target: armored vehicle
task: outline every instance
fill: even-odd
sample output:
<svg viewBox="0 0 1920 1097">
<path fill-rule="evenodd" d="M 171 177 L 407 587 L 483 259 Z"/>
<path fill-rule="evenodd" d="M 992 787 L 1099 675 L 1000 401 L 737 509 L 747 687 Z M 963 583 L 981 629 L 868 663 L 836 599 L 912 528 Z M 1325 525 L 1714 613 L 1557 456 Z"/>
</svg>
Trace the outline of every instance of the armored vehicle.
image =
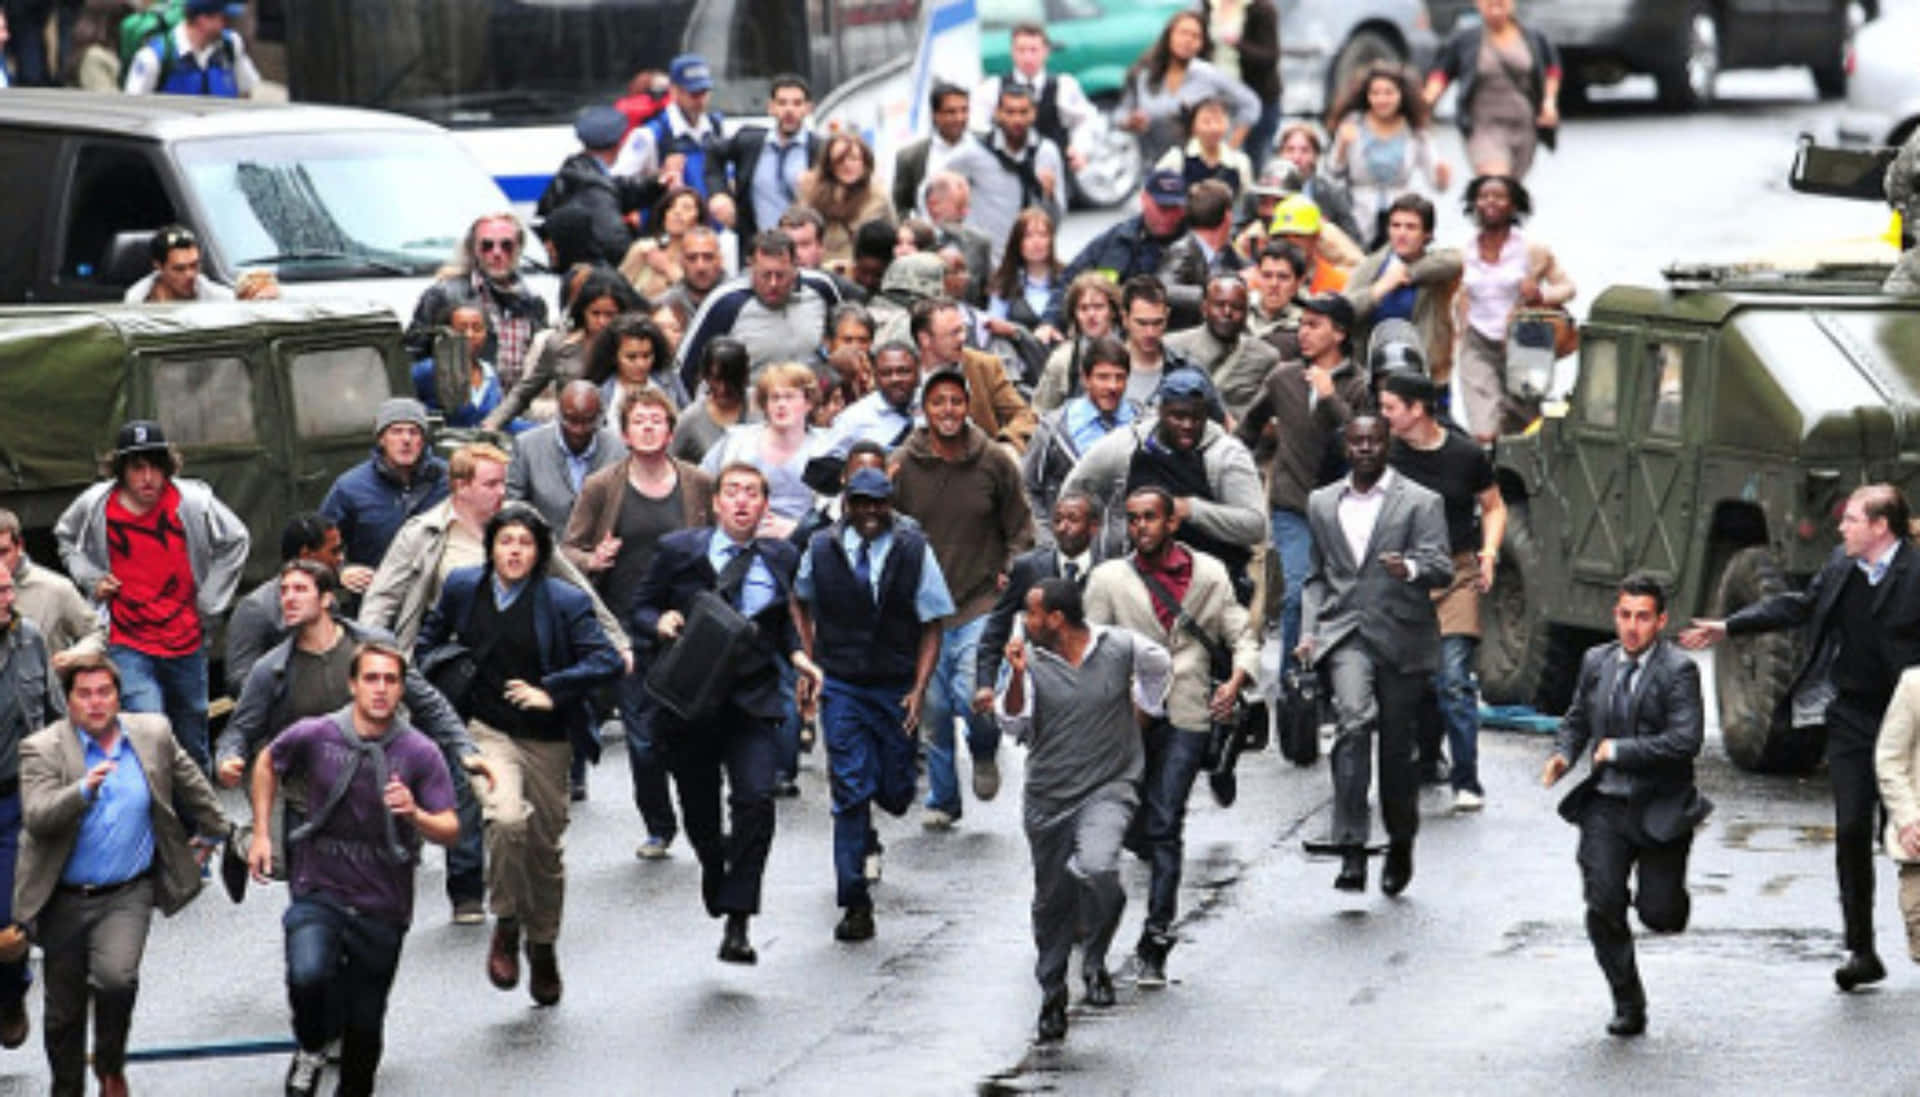
<svg viewBox="0 0 1920 1097">
<path fill-rule="evenodd" d="M 204 479 L 245 522 L 253 535 L 246 583 L 262 582 L 278 566 L 278 534 L 292 514 L 316 508 L 336 476 L 369 454 L 375 413 L 381 400 L 412 389 L 399 323 L 391 312 L 374 303 L 273 302 L 171 306 L 33 307 L 0 309 L 0 505 L 20 514 L 29 551 L 37 561 L 59 566 L 51 530 L 65 507 L 98 476 L 122 420 L 155 418 L 184 455 L 184 475 Z"/>
</svg>

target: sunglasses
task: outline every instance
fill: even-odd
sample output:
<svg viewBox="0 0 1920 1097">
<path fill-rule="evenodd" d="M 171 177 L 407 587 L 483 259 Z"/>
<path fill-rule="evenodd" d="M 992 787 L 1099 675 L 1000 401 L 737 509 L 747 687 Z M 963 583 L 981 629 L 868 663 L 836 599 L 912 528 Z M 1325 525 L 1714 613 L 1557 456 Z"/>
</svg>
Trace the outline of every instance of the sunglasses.
<svg viewBox="0 0 1920 1097">
<path fill-rule="evenodd" d="M 481 239 L 476 242 L 477 250 L 483 254 L 497 251 L 510 254 L 517 250 L 517 242 L 510 238 L 500 238 L 496 239 Z"/>
</svg>

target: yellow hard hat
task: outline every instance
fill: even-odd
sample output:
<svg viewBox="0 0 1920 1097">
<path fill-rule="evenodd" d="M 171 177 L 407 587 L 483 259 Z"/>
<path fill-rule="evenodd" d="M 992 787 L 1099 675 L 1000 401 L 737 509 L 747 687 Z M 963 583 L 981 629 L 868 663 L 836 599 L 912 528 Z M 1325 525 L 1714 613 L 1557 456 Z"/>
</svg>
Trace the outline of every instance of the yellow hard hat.
<svg viewBox="0 0 1920 1097">
<path fill-rule="evenodd" d="M 1314 201 L 1302 194 L 1294 194 L 1283 199 L 1275 208 L 1270 226 L 1270 233 L 1310 236 L 1318 235 L 1321 231 L 1322 219 L 1321 211 Z"/>
</svg>

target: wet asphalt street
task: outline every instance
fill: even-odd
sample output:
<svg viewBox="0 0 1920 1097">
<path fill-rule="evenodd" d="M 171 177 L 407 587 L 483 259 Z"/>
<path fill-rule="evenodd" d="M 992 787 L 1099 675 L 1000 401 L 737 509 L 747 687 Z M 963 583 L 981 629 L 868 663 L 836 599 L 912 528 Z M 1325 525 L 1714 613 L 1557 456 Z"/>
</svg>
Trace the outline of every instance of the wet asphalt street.
<svg viewBox="0 0 1920 1097">
<path fill-rule="evenodd" d="M 1607 993 L 1584 940 L 1574 838 L 1535 779 L 1548 742 L 1539 735 L 1488 732 L 1481 749 L 1486 812 L 1453 818 L 1440 791 L 1425 792 L 1415 880 L 1400 900 L 1333 892 L 1333 860 L 1307 856 L 1300 843 L 1323 832 L 1330 793 L 1326 764 L 1299 771 L 1270 753 L 1245 760 L 1238 805 L 1222 811 L 1197 789 L 1189 822 L 1183 920 L 1165 991 L 1140 992 L 1123 976 L 1118 1006 L 1097 1013 L 1076 1005 L 1065 1045 L 1037 1051 L 1029 1043 L 1037 1000 L 1028 930 L 1029 864 L 1019 825 L 1019 751 L 1002 751 L 1006 789 L 945 835 L 922 832 L 917 811 L 880 825 L 888 851 L 872 943 L 836 944 L 823 758 L 807 756 L 798 800 L 781 802 L 753 969 L 716 963 L 720 927 L 699 909 L 696 866 L 682 841 L 666 863 L 640 863 L 623 751 L 612 745 L 568 834 L 568 912 L 559 950 L 566 998 L 552 1010 L 489 987 L 482 972 L 487 930 L 449 925 L 437 853 L 419 878 L 419 910 L 392 1001 L 380 1091 L 392 1095 L 631 1094 L 1520 1094 L 1902 1094 L 1920 1090 L 1909 1039 L 1920 1003 L 1920 974 L 1907 964 L 1889 870 L 1881 871 L 1879 946 L 1894 972 L 1879 991 L 1842 996 L 1828 976 L 1841 953 L 1824 780 L 1764 779 L 1734 771 L 1710 737 L 1701 780 L 1719 807 L 1694 846 L 1692 929 L 1641 945 L 1653 1027 L 1637 1042 L 1606 1038 Z M 1733 259 L 1789 243 L 1875 234 L 1885 226 L 1883 208 L 1788 195 L 1784 179 L 1794 134 L 1825 117 L 1803 73 L 1729 76 L 1734 102 L 1708 114 L 1676 119 L 1629 101 L 1568 122 L 1561 149 L 1535 169 L 1536 235 L 1552 242 L 1589 299 L 1607 282 L 1650 279 L 1672 258 Z M 286 1038 L 278 889 L 255 888 L 239 909 L 214 892 L 156 928 L 146 956 L 134 1047 L 163 1052 Z M 138 1094 L 277 1094 L 287 1058 L 279 1053 L 135 1063 L 129 1077 Z M 37 992 L 32 1043 L 0 1057 L 0 1096 L 45 1092 Z M 1129 905 L 1115 959 L 1138 933 L 1147 874 L 1128 860 Z M 1463 237 L 1456 188 L 1443 211 L 1442 242 Z M 1088 239 L 1106 218 L 1077 214 L 1068 241 Z"/>
</svg>

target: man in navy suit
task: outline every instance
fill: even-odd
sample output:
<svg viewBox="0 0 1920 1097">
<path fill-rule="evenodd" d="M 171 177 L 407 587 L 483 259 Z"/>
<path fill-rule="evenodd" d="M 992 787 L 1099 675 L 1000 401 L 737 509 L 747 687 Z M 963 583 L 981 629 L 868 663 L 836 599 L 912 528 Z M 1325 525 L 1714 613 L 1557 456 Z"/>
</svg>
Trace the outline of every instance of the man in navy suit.
<svg viewBox="0 0 1920 1097">
<path fill-rule="evenodd" d="M 782 688 L 779 658 L 789 657 L 798 675 L 800 699 L 811 702 L 822 674 L 806 655 L 787 606 L 799 562 L 799 551 L 787 540 L 756 536 L 769 503 L 766 475 L 750 464 L 734 463 L 721 470 L 714 496 L 715 527 L 679 530 L 662 537 L 635 598 L 632 620 L 638 635 L 671 642 L 680 634 L 697 594 L 713 590 L 756 625 L 755 641 L 744 659 L 715 671 L 732 675 L 728 701 L 701 727 L 693 727 L 663 707 L 655 713 L 656 733 L 678 788 L 685 829 L 702 867 L 702 895 L 711 917 L 727 916 L 719 960 L 752 965 L 758 958 L 747 936 L 748 919 L 759 911 L 762 875 L 775 829 L 774 791 L 779 727 L 795 702 Z M 720 823 L 721 771 L 724 766 L 731 825 L 723 832 Z"/>
<path fill-rule="evenodd" d="M 770 87 L 767 113 L 775 122 L 775 127 L 745 126 L 726 140 L 706 162 L 709 196 L 729 195 L 730 203 L 715 203 L 716 218 L 733 228 L 741 241 L 749 241 L 759 232 L 777 227 L 781 215 L 797 201 L 798 182 L 816 157 L 819 138 L 804 126 L 813 106 L 807 81 L 795 74 L 776 75 Z"/>
</svg>

